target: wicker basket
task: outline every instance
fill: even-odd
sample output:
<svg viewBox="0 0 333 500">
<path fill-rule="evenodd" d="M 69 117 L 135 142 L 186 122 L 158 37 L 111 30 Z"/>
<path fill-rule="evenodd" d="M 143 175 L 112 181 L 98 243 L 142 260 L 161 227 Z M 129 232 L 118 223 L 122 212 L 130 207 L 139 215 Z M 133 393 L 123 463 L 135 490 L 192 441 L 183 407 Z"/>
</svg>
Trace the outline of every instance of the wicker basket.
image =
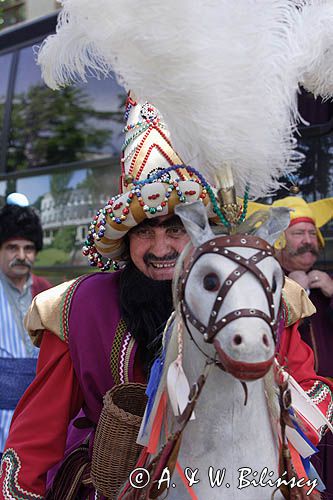
<svg viewBox="0 0 333 500">
<path fill-rule="evenodd" d="M 94 441 L 91 472 L 92 481 L 97 491 L 109 499 L 115 499 L 121 487 L 128 478 L 130 473 L 134 468 L 142 448 L 136 441 L 145 409 L 147 399 L 145 393 L 146 386 L 141 384 L 129 383 L 117 385 L 104 395 L 104 404 L 97 427 Z"/>
</svg>

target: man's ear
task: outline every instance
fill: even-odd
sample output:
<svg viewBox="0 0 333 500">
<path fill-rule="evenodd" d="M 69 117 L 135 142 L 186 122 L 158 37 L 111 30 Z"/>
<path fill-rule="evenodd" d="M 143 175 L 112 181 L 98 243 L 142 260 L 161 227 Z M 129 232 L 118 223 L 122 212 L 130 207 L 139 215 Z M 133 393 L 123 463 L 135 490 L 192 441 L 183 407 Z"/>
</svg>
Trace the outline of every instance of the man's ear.
<svg viewBox="0 0 333 500">
<path fill-rule="evenodd" d="M 210 227 L 207 214 L 207 210 L 201 201 L 194 201 L 196 202 L 185 204 L 180 204 L 175 207 L 175 212 L 180 218 L 186 230 L 189 235 L 193 245 L 197 247 L 209 240 L 215 237 L 215 236 Z"/>
</svg>

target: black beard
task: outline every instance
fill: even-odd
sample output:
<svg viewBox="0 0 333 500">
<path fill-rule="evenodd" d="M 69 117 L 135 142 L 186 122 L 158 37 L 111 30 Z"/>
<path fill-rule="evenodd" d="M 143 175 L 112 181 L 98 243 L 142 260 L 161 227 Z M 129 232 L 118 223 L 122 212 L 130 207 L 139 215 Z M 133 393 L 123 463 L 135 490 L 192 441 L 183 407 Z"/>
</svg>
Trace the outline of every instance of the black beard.
<svg viewBox="0 0 333 500">
<path fill-rule="evenodd" d="M 172 280 L 164 280 L 160 281 L 149 278 L 139 271 L 132 262 L 129 262 L 121 273 L 120 282 L 120 306 L 122 318 L 125 321 L 129 331 L 138 344 L 138 351 L 145 375 L 148 374 L 152 362 L 160 352 L 162 341 L 162 335 L 166 322 L 173 311 L 172 296 Z"/>
</svg>

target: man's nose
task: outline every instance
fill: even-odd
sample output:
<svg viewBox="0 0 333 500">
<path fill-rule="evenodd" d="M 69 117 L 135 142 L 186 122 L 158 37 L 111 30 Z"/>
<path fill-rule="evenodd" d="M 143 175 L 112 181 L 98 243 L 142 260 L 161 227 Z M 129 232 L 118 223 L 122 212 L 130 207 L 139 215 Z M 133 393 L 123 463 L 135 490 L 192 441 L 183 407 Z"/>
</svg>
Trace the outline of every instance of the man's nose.
<svg viewBox="0 0 333 500">
<path fill-rule="evenodd" d="M 170 249 L 170 244 L 169 240 L 167 236 L 162 234 L 163 235 L 159 235 L 154 238 L 151 244 L 150 251 L 152 253 L 157 257 L 163 257 L 169 253 Z"/>
<path fill-rule="evenodd" d="M 17 251 L 17 253 L 16 257 L 20 260 L 25 260 L 25 253 L 24 248 L 19 248 Z"/>
<path fill-rule="evenodd" d="M 303 243 L 311 244 L 312 243 L 312 239 L 310 234 L 308 233 L 304 233 L 303 238 Z"/>
</svg>

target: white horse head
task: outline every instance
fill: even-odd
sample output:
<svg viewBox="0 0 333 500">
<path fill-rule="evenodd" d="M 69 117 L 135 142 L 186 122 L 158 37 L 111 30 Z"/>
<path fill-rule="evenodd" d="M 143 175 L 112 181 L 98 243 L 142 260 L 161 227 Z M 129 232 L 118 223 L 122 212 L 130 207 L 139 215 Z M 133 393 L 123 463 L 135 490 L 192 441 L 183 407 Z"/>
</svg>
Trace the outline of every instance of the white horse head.
<svg viewBox="0 0 333 500">
<path fill-rule="evenodd" d="M 178 207 L 176 211 L 183 221 L 193 246 L 185 251 L 176 277 L 178 289 L 178 297 L 185 323 L 195 344 L 210 358 L 217 359 L 225 370 L 240 380 L 253 380 L 264 376 L 270 368 L 274 359 L 275 341 L 279 320 L 279 311 L 281 292 L 283 284 L 283 273 L 271 245 L 279 233 L 289 225 L 289 210 L 283 209 L 271 214 L 265 223 L 252 235 L 239 234 L 215 236 L 210 227 L 205 208 L 199 202 L 191 205 Z M 264 241 L 260 236 L 266 237 Z"/>
</svg>

